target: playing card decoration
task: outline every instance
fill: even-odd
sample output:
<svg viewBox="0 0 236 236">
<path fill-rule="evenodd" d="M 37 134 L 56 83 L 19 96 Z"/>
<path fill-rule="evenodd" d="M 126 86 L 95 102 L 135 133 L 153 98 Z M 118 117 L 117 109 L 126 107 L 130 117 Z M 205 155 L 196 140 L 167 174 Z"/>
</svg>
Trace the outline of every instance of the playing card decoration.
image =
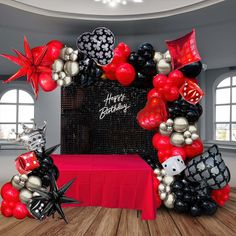
<svg viewBox="0 0 236 236">
<path fill-rule="evenodd" d="M 46 144 L 45 132 L 46 130 L 46 121 L 44 121 L 44 124 L 42 128 L 38 128 L 35 122 L 32 128 L 30 128 L 23 124 L 23 132 L 17 135 L 16 141 L 21 143 L 28 149 L 26 150 L 33 151 L 42 152 Z"/>
<path fill-rule="evenodd" d="M 230 175 L 229 171 L 222 158 L 217 146 L 215 144 L 211 147 L 205 152 L 201 155 L 194 158 L 190 161 L 187 163 L 187 167 L 185 171 L 185 175 L 187 180 L 194 182 L 199 184 L 199 192 L 206 192 L 208 188 L 213 189 L 220 189 L 227 185 L 230 179 Z"/>
<path fill-rule="evenodd" d="M 194 28 L 191 32 L 182 37 L 172 41 L 166 41 L 166 43 L 170 53 L 172 62 L 172 67 L 175 69 L 179 69 L 191 63 L 196 62 L 201 60 L 201 58 L 197 49 L 196 43 L 195 32 Z"/>
<path fill-rule="evenodd" d="M 113 52 L 115 40 L 113 33 L 108 29 L 104 27 L 100 27 L 95 29 L 92 33 L 88 32 L 84 33 L 78 37 L 77 42 L 77 46 L 80 51 L 92 59 L 98 64 L 103 66 L 109 64 L 111 61 L 113 57 Z"/>
<path fill-rule="evenodd" d="M 40 196 L 33 197 L 27 205 L 28 210 L 29 210 L 33 217 L 37 219 L 42 220 L 52 215 L 57 212 L 62 218 L 67 224 L 68 222 L 62 209 L 61 204 L 68 203 L 79 203 L 78 201 L 71 198 L 69 198 L 64 195 L 66 191 L 70 188 L 74 181 L 74 179 L 70 181 L 66 184 L 60 189 L 58 189 L 55 179 L 52 175 L 50 181 L 50 187 L 49 191 L 45 191 L 37 189 L 33 190 L 38 193 Z"/>
<path fill-rule="evenodd" d="M 180 89 L 179 91 L 184 100 L 185 100 L 189 103 L 193 104 L 194 105 L 198 103 L 204 95 L 204 93 L 198 85 L 190 80 L 186 80 L 184 84 Z"/>
<path fill-rule="evenodd" d="M 17 56 L 13 56 L 5 54 L 0 54 L 2 56 L 16 64 L 22 67 L 18 71 L 3 83 L 8 83 L 21 77 L 27 76 L 27 81 L 31 83 L 33 89 L 37 99 L 39 88 L 39 83 L 42 88 L 48 84 L 53 82 L 52 79 L 49 81 L 40 83 L 40 81 L 45 79 L 39 75 L 51 72 L 51 66 L 56 58 L 59 56 L 61 47 L 63 46 L 61 42 L 55 40 L 50 42 L 46 45 L 38 47 L 36 47 L 31 50 L 28 42 L 26 37 L 24 37 L 24 44 L 25 56 L 16 49 L 13 50 Z M 52 91 L 57 86 L 50 86 Z M 47 91 L 49 91 L 48 89 L 47 87 Z"/>
<path fill-rule="evenodd" d="M 15 160 L 16 168 L 20 174 L 26 174 L 39 167 L 40 165 L 38 160 L 37 159 L 35 152 L 28 152 L 21 155 Z"/>
</svg>

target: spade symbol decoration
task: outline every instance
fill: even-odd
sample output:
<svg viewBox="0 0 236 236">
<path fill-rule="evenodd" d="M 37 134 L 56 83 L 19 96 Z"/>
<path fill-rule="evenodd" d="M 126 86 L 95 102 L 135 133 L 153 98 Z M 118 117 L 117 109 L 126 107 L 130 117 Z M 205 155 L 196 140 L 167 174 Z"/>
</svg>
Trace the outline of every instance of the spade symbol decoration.
<svg viewBox="0 0 236 236">
<path fill-rule="evenodd" d="M 77 46 L 80 51 L 87 56 L 92 59 L 98 64 L 102 66 L 109 64 L 113 58 L 113 52 L 115 40 L 114 35 L 110 30 L 104 27 L 100 27 L 95 29 L 92 33 L 88 32 L 86 32 L 79 36 L 77 40 Z"/>
</svg>

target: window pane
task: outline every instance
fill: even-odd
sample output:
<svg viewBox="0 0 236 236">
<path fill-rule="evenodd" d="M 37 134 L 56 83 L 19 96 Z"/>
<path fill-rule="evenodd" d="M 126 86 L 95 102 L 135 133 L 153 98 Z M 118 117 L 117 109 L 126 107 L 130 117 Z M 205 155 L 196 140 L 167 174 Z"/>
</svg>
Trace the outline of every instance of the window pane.
<svg viewBox="0 0 236 236">
<path fill-rule="evenodd" d="M 233 76 L 232 79 L 232 85 L 236 86 L 236 76 Z"/>
<path fill-rule="evenodd" d="M 16 122 L 16 105 L 0 105 L 0 122 Z"/>
<path fill-rule="evenodd" d="M 12 134 L 11 136 L 10 133 L 11 135 L 13 128 L 15 132 L 16 130 L 16 125 L 12 124 L 0 124 L 0 139 L 5 139 L 12 138 Z"/>
<path fill-rule="evenodd" d="M 223 104 L 230 103 L 230 88 L 225 88 L 227 89 L 217 89 L 216 92 L 216 104 Z"/>
<path fill-rule="evenodd" d="M 236 105 L 232 105 L 232 121 L 235 122 L 236 120 Z"/>
<path fill-rule="evenodd" d="M 15 88 L 14 90 L 10 90 L 5 93 L 4 94 L 1 98 L 1 101 L 0 102 L 3 103 L 16 103 L 17 101 L 17 91 Z"/>
<path fill-rule="evenodd" d="M 230 86 L 230 77 L 229 77 L 225 79 L 219 83 L 217 87 L 219 88 L 220 87 L 225 87 Z"/>
<path fill-rule="evenodd" d="M 216 140 L 227 141 L 229 141 L 229 124 L 216 124 Z"/>
<path fill-rule="evenodd" d="M 236 124 L 232 124 L 232 132 L 231 130 L 232 136 L 232 141 L 236 141 Z"/>
<path fill-rule="evenodd" d="M 22 90 L 19 90 L 19 103 L 34 103 L 34 101 L 32 97 L 29 93 Z"/>
<path fill-rule="evenodd" d="M 34 117 L 34 106 L 32 105 L 19 105 L 19 122 L 32 122 L 31 118 L 32 120 Z"/>
<path fill-rule="evenodd" d="M 226 106 L 216 106 L 216 122 L 229 122 L 230 120 L 230 106 L 228 105 L 224 105 Z"/>
<path fill-rule="evenodd" d="M 236 103 L 236 87 L 233 87 L 232 90 L 232 103 Z"/>
</svg>

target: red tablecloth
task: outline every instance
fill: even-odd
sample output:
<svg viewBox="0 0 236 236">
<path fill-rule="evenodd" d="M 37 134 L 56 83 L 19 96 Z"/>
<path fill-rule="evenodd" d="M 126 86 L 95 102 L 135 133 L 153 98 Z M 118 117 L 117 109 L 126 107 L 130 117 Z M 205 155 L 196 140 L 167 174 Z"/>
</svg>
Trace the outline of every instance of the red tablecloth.
<svg viewBox="0 0 236 236">
<path fill-rule="evenodd" d="M 60 171 L 60 176 L 58 180 L 58 185 L 61 186 L 70 180 L 76 177 L 76 180 L 70 189 L 68 190 L 67 195 L 77 200 L 81 201 L 81 204 L 75 206 L 98 206 L 114 208 L 118 208 L 137 209 L 142 211 L 142 220 L 153 220 L 156 216 L 156 204 L 154 196 L 153 177 L 152 178 L 153 172 L 149 165 L 137 155 L 53 155 L 54 161 Z"/>
</svg>

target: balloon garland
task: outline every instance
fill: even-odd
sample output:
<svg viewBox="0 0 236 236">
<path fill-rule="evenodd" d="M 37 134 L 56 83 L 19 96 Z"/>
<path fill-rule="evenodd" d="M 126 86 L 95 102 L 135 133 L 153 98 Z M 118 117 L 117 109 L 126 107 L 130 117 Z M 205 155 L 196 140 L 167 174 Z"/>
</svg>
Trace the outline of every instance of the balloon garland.
<svg viewBox="0 0 236 236">
<path fill-rule="evenodd" d="M 59 41 L 53 40 L 45 45 L 31 49 L 25 36 L 24 41 L 25 55 L 14 49 L 17 56 L 0 54 L 6 58 L 22 67 L 5 82 L 10 82 L 23 76 L 27 76 L 27 81 L 30 82 L 37 98 L 40 85 L 43 91 L 48 92 L 53 90 L 58 86 L 89 86 L 99 79 L 115 80 L 123 86 L 132 86 L 142 88 L 151 88 L 147 95 L 147 102 L 144 108 L 137 113 L 137 122 L 143 129 L 156 131 L 152 143 L 157 152 L 157 163 L 147 160 L 148 164 L 154 169 L 153 174 L 157 205 L 158 209 L 162 203 L 168 208 L 172 208 L 179 212 L 199 216 L 203 214 L 212 215 L 216 212 L 218 206 L 223 206 L 229 198 L 230 188 L 228 184 L 230 180 L 230 173 L 222 158 L 217 146 L 214 145 L 204 152 L 203 144 L 199 136 L 196 124 L 202 113 L 202 108 L 199 102 L 204 95 L 195 78 L 199 75 L 203 67 L 199 53 L 197 49 L 194 30 L 180 38 L 166 42 L 168 50 L 164 53 L 156 51 L 150 43 L 142 43 L 136 52 L 132 52 L 128 45 L 121 42 L 114 48 L 115 39 L 113 33 L 108 28 L 100 27 L 91 32 L 86 32 L 79 36 L 76 43 L 78 50 L 65 46 Z M 72 180 L 59 190 L 55 183 L 60 173 L 50 156 L 59 145 L 45 150 L 45 134 L 46 124 L 41 128 L 23 126 L 23 132 L 17 135 L 17 140 L 26 146 L 29 152 L 20 155 L 16 160 L 17 175 L 13 176 L 11 182 L 5 184 L 0 191 L 3 199 L 1 207 L 2 214 L 7 217 L 13 216 L 18 219 L 22 219 L 30 215 L 40 220 L 52 215 L 57 211 L 62 218 L 67 222 L 60 203 L 72 203 L 77 201 L 65 197 L 64 194 L 73 182 Z"/>
</svg>

